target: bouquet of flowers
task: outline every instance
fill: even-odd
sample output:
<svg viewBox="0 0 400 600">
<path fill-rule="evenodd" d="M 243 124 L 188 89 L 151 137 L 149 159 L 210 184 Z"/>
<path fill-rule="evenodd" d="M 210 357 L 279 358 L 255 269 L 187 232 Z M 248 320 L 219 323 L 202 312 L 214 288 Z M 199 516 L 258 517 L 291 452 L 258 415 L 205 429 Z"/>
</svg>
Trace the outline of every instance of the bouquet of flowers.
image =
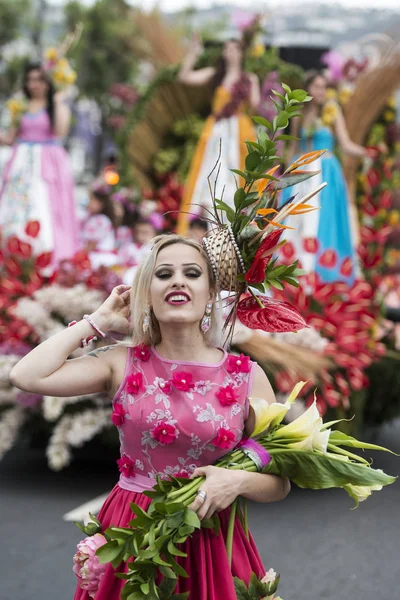
<svg viewBox="0 0 400 600">
<path fill-rule="evenodd" d="M 216 463 L 218 467 L 274 474 L 289 478 L 300 487 L 314 489 L 343 488 L 358 503 L 366 499 L 372 492 L 394 482 L 395 478 L 371 467 L 366 459 L 348 449 L 353 449 L 390 451 L 381 447 L 359 441 L 331 428 L 335 422 L 323 423 L 315 403 L 302 415 L 287 425 L 281 423 L 305 383 L 300 381 L 295 387 L 285 404 L 274 403 L 269 405 L 265 400 L 254 398 L 250 402 L 256 414 L 256 426 L 252 437 L 242 440 L 235 450 L 229 453 Z M 122 593 L 122 600 L 129 598 L 145 599 L 149 597 L 160 598 L 174 598 L 173 593 L 178 575 L 185 577 L 186 573 L 175 557 L 186 556 L 179 546 L 200 527 L 219 529 L 219 519 L 216 513 L 211 519 L 200 521 L 196 513 L 189 508 L 204 480 L 202 476 L 192 480 L 172 477 L 168 480 L 158 480 L 153 490 L 144 492 L 152 501 L 146 513 L 139 505 L 132 503 L 131 508 L 135 516 L 128 528 L 110 527 L 103 534 L 107 541 L 95 552 L 101 563 L 111 562 L 115 568 L 123 561 L 127 561 L 134 557 L 127 573 L 119 573 L 115 576 L 127 580 Z M 248 533 L 246 513 L 237 500 L 231 505 L 230 520 L 226 542 L 228 557 L 232 559 L 232 543 L 235 519 L 237 514 Z M 93 535 L 101 531 L 101 524 L 94 518 L 87 526 L 78 525 L 86 534 Z M 271 596 L 276 590 L 277 586 L 264 588 L 266 597 Z M 159 585 L 160 574 L 163 578 Z M 240 587 L 242 583 L 235 582 Z"/>
<path fill-rule="evenodd" d="M 18 129 L 21 119 L 27 110 L 27 99 L 22 93 L 18 93 L 7 101 L 7 106 L 10 116 L 12 127 Z"/>
</svg>

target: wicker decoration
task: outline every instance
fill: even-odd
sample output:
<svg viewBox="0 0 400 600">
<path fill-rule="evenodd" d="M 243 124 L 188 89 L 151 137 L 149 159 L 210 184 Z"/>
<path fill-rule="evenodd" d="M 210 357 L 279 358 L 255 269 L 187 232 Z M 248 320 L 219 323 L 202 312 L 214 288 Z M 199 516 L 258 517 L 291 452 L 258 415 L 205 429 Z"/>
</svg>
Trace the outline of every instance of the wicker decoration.
<svg viewBox="0 0 400 600">
<path fill-rule="evenodd" d="M 237 280 L 237 275 L 246 271 L 243 259 L 242 259 L 239 248 L 236 242 L 232 231 L 229 224 L 211 234 L 207 237 L 203 239 L 203 245 L 210 260 L 215 277 L 220 291 L 225 291 L 239 293 L 243 293 L 246 287 L 244 283 Z"/>
</svg>

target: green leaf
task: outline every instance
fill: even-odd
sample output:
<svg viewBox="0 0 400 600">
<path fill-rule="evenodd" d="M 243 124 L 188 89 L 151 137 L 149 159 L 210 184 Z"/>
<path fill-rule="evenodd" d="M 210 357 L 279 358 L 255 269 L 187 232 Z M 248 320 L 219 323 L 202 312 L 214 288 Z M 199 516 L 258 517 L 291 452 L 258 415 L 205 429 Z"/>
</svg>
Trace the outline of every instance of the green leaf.
<svg viewBox="0 0 400 600">
<path fill-rule="evenodd" d="M 292 186 L 302 182 L 314 176 L 320 172 L 318 171 L 307 171 L 306 173 L 296 174 L 292 175 L 292 174 L 283 175 L 280 179 L 276 186 L 277 189 L 281 190 Z"/>
<path fill-rule="evenodd" d="M 273 139 L 275 139 L 275 141 L 285 140 L 284 141 L 292 140 L 296 141 L 300 139 L 300 138 L 290 135 L 286 134 L 282 134 Z"/>
<path fill-rule="evenodd" d="M 307 92 L 301 89 L 294 89 L 289 95 L 290 99 L 293 99 L 300 103 L 304 102 L 308 95 Z"/>
<path fill-rule="evenodd" d="M 184 523 L 192 527 L 199 529 L 201 528 L 201 523 L 199 518 L 197 515 L 197 513 L 192 510 L 188 508 L 186 508 L 184 515 Z"/>
<path fill-rule="evenodd" d="M 190 591 L 182 593 L 176 594 L 174 594 L 171 598 L 171 600 L 185 600 L 189 599 L 190 595 Z"/>
<path fill-rule="evenodd" d="M 172 502 L 174 503 L 169 503 L 165 505 L 167 514 L 171 515 L 182 511 L 185 509 L 185 505 L 181 502 Z"/>
<path fill-rule="evenodd" d="M 268 129 L 272 130 L 272 126 L 271 122 L 264 118 L 259 116 L 254 116 L 252 118 L 254 122 L 267 128 Z"/>
<path fill-rule="evenodd" d="M 283 129 L 287 127 L 289 122 L 289 116 L 287 111 L 281 111 L 274 119 L 274 128 L 277 129 Z"/>
<path fill-rule="evenodd" d="M 264 149 L 262 145 L 256 142 L 252 141 L 247 141 L 246 139 L 246 145 L 257 150 L 261 153 L 265 152 L 264 151 Z"/>
<path fill-rule="evenodd" d="M 159 555 L 154 557 L 153 562 L 158 565 L 165 567 L 170 567 L 172 566 L 172 562 L 167 562 L 164 560 L 163 560 Z"/>
<path fill-rule="evenodd" d="M 237 597 L 237 600 L 249 600 L 249 596 L 247 588 L 245 584 L 242 580 L 237 577 L 234 577 L 234 584 Z"/>
<path fill-rule="evenodd" d="M 337 444 L 338 446 L 342 446 L 351 447 L 376 451 L 381 451 L 388 452 L 397 456 L 397 454 L 390 450 L 384 447 L 360 441 L 337 430 L 331 431 L 329 439 L 329 444 Z"/>
<path fill-rule="evenodd" d="M 175 573 L 170 567 L 160 566 L 159 569 L 160 572 L 165 578 L 177 580 L 177 577 Z"/>
<path fill-rule="evenodd" d="M 283 290 L 284 288 L 284 287 L 280 281 L 275 279 L 268 279 L 269 284 L 275 288 L 279 290 Z"/>
<path fill-rule="evenodd" d="M 281 86 L 289 96 L 291 92 L 292 91 L 290 87 L 286 84 L 285 83 L 281 83 Z"/>
<path fill-rule="evenodd" d="M 388 485 L 394 482 L 396 478 L 388 475 L 383 472 L 362 464 L 341 460 L 331 453 L 324 454 L 306 450 L 298 450 L 287 447 L 283 450 L 270 450 L 272 459 L 264 471 L 270 473 L 288 477 L 298 486 L 302 488 L 319 489 L 339 488 L 349 484 L 361 486 Z"/>
<path fill-rule="evenodd" d="M 287 276 L 286 276 L 282 278 L 284 279 L 283 280 L 290 285 L 294 286 L 295 287 L 299 287 L 299 282 L 295 279 L 291 277 Z"/>
<path fill-rule="evenodd" d="M 134 535 L 133 530 L 129 528 L 109 527 L 104 533 L 104 535 L 110 537 L 108 538 L 116 539 L 120 539 L 124 540 Z"/>
<path fill-rule="evenodd" d="M 143 593 L 143 594 L 148 595 L 150 590 L 150 586 L 148 582 L 147 582 L 140 585 L 140 588 Z"/>
<path fill-rule="evenodd" d="M 138 517 L 140 517 L 148 522 L 152 522 L 153 518 L 138 505 L 134 503 L 131 503 L 131 509 L 134 514 Z"/>
<path fill-rule="evenodd" d="M 169 578 L 164 578 L 161 583 L 160 586 L 160 590 L 162 593 L 162 598 L 170 598 L 174 591 L 176 586 L 176 577 L 174 573 L 175 579 Z"/>
<path fill-rule="evenodd" d="M 243 171 L 236 169 L 230 169 L 231 171 L 232 172 L 240 176 L 245 179 L 247 178 L 246 172 L 245 174 Z"/>
<path fill-rule="evenodd" d="M 189 576 L 185 569 L 176 561 L 172 555 L 168 554 L 167 558 L 170 563 L 171 568 L 174 570 L 177 575 L 181 577 L 188 578 Z"/>
<path fill-rule="evenodd" d="M 241 206 L 242 202 L 245 200 L 246 196 L 246 194 L 243 188 L 238 188 L 235 193 L 234 196 L 234 204 L 237 211 Z"/>
<path fill-rule="evenodd" d="M 187 557 L 187 553 L 186 553 L 182 551 L 176 547 L 172 540 L 170 540 L 167 545 L 168 551 L 170 554 L 174 556 Z"/>
<path fill-rule="evenodd" d="M 252 171 L 256 169 L 259 165 L 261 161 L 261 159 L 260 155 L 258 151 L 253 151 L 246 156 L 245 163 L 246 168 L 248 171 Z"/>
<path fill-rule="evenodd" d="M 87 527 L 82 524 L 76 521 L 74 521 L 74 523 L 80 530 L 80 531 L 86 535 L 87 535 L 86 528 Z"/>
<path fill-rule="evenodd" d="M 280 93 L 275 90 L 271 89 L 273 90 L 271 90 L 274 95 L 278 97 L 284 102 L 286 101 L 285 95 L 284 97 L 281 93 Z"/>
<path fill-rule="evenodd" d="M 121 549 L 117 541 L 113 540 L 102 546 L 96 550 L 96 555 L 98 556 L 100 564 L 104 564 L 110 562 L 111 562 L 118 557 L 121 552 Z"/>
</svg>

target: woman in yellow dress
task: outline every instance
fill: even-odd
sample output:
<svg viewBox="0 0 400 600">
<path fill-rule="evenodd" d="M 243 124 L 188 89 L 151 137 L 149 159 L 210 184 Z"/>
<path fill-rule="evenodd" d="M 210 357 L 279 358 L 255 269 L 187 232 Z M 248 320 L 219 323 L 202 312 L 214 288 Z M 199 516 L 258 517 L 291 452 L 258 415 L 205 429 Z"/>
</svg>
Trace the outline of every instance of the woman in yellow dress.
<svg viewBox="0 0 400 600">
<path fill-rule="evenodd" d="M 210 208 L 212 201 L 209 187 L 208 178 L 213 169 L 221 145 L 220 169 L 213 172 L 210 182 L 213 190 L 215 185 L 216 198 L 222 199 L 229 205 L 233 205 L 233 197 L 236 190 L 235 178 L 230 169 L 237 168 L 243 169 L 247 151 L 245 140 L 255 140 L 255 132 L 252 121 L 246 113 L 248 109 L 257 108 L 260 102 L 259 80 L 255 74 L 245 72 L 243 68 L 243 44 L 238 40 L 232 39 L 225 42 L 220 60 L 216 67 L 210 67 L 194 70 L 194 66 L 203 49 L 197 36 L 193 41 L 179 73 L 179 80 L 187 85 L 200 86 L 211 83 L 214 90 L 212 113 L 207 119 L 193 158 L 187 180 L 178 225 L 178 234 L 186 235 L 191 215 L 201 215 L 204 208 Z"/>
</svg>

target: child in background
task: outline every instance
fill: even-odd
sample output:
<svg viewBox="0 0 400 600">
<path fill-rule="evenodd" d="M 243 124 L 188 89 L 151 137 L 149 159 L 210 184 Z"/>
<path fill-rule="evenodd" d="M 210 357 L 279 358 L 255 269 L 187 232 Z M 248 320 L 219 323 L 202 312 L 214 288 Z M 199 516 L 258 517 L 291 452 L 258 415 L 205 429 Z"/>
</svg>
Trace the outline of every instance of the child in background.
<svg viewBox="0 0 400 600">
<path fill-rule="evenodd" d="M 82 225 L 82 236 L 84 248 L 88 254 L 93 268 L 96 269 L 103 265 L 108 266 L 115 265 L 118 261 L 118 257 L 115 248 L 116 243 L 115 238 L 115 216 L 113 204 L 111 200 L 112 188 L 102 180 L 96 180 L 89 189 L 89 194 L 88 215 Z"/>
<path fill-rule="evenodd" d="M 140 263 L 142 259 L 146 256 L 150 249 L 149 243 L 158 233 L 150 219 L 139 217 L 136 222 L 133 228 L 133 242 L 122 247 L 118 254 L 120 262 L 121 263 L 127 266 L 134 266 Z"/>
<path fill-rule="evenodd" d="M 208 232 L 208 223 L 200 217 L 196 217 L 191 220 L 189 224 L 188 237 L 193 240 L 201 244 L 204 237 L 206 237 Z"/>
<path fill-rule="evenodd" d="M 116 229 L 115 233 L 116 237 L 116 248 L 118 253 L 124 248 L 133 242 L 133 228 L 138 218 L 137 206 L 135 203 L 131 190 L 123 188 L 113 194 L 111 198 L 113 203 L 115 217 Z"/>
</svg>

